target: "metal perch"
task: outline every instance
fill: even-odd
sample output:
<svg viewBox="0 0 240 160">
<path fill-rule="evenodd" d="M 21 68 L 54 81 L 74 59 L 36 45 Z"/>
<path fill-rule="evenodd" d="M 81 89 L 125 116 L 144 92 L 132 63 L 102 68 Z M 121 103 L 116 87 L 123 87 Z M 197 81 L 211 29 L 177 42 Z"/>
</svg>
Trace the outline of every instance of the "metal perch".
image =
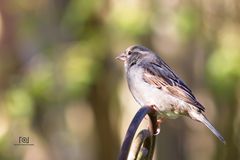
<svg viewBox="0 0 240 160">
<path fill-rule="evenodd" d="M 137 160 L 144 159 L 151 160 L 153 156 L 155 145 L 156 136 L 155 136 L 159 129 L 157 118 L 157 112 L 153 107 L 149 106 L 145 106 L 140 108 L 134 117 L 128 129 L 123 142 L 118 160 L 123 160 L 132 159 Z M 133 140 L 135 133 L 143 119 L 147 114 L 150 118 L 150 124 L 148 129 L 144 129 L 140 131 L 134 140 Z"/>
</svg>

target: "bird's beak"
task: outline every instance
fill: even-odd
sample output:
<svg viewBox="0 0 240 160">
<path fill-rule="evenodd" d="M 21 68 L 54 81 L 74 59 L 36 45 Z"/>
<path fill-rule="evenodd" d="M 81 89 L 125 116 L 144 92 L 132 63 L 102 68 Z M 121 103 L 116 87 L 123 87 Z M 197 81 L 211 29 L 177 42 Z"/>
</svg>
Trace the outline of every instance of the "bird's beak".
<svg viewBox="0 0 240 160">
<path fill-rule="evenodd" d="M 125 61 L 127 57 L 125 53 L 121 53 L 120 55 L 115 58 L 115 59 Z"/>
</svg>

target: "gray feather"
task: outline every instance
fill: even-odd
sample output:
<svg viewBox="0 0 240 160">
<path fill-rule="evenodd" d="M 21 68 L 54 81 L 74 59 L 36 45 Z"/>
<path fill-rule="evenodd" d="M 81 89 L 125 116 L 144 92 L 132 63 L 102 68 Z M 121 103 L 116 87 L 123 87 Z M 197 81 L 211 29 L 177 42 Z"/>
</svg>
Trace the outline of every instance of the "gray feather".
<svg viewBox="0 0 240 160">
<path fill-rule="evenodd" d="M 213 126 L 203 114 L 195 111 L 190 111 L 189 114 L 191 118 L 196 120 L 202 123 L 210 130 L 211 130 L 212 133 L 221 141 L 225 144 L 226 143 L 223 137 Z"/>
</svg>

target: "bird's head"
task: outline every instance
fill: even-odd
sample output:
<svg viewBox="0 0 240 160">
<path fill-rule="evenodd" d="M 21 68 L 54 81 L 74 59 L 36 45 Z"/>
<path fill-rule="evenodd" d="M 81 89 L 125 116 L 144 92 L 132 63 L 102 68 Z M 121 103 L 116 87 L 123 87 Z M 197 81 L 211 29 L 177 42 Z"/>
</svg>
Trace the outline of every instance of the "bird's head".
<svg viewBox="0 0 240 160">
<path fill-rule="evenodd" d="M 148 48 L 138 45 L 135 45 L 128 47 L 125 51 L 115 58 L 123 61 L 124 61 L 125 65 L 126 66 L 130 67 L 136 64 L 137 62 L 142 60 L 146 55 L 151 53 L 151 52 Z"/>
</svg>

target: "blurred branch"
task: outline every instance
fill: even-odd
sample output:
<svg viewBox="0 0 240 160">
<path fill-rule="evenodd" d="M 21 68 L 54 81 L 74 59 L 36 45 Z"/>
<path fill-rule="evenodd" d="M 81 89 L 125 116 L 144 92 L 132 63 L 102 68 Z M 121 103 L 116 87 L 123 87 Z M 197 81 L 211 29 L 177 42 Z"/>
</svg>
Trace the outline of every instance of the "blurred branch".
<svg viewBox="0 0 240 160">
<path fill-rule="evenodd" d="M 18 26 L 17 16 L 15 12 L 11 12 L 9 8 L 11 6 L 11 2 L 7 1 L 0 1 L 0 18 L 3 20 L 0 20 L 2 23 L 0 27 L 2 27 L 2 37 L 0 37 L 0 51 L 1 49 L 0 55 L 1 59 L 0 60 L 0 85 L 1 91 L 7 89 L 8 89 L 9 85 L 10 80 L 11 81 L 13 74 L 15 78 L 19 73 L 21 68 L 21 62 L 19 59 L 18 54 L 17 33 L 16 33 Z"/>
<path fill-rule="evenodd" d="M 157 133 L 159 128 L 157 120 L 157 111 L 152 107 L 146 106 L 139 109 L 139 110 L 134 117 L 129 127 L 125 136 L 125 138 L 120 151 L 119 160 L 124 160 L 128 159 L 129 156 L 133 156 L 132 159 L 148 159 L 148 160 L 152 159 L 153 154 L 154 150 L 156 137 L 155 138 L 155 133 Z M 147 114 L 150 118 L 150 125 L 148 129 L 142 130 L 139 132 L 134 141 L 133 140 L 135 133 L 143 119 Z M 133 141 L 133 146 L 134 146 L 132 150 L 130 149 Z"/>
</svg>

